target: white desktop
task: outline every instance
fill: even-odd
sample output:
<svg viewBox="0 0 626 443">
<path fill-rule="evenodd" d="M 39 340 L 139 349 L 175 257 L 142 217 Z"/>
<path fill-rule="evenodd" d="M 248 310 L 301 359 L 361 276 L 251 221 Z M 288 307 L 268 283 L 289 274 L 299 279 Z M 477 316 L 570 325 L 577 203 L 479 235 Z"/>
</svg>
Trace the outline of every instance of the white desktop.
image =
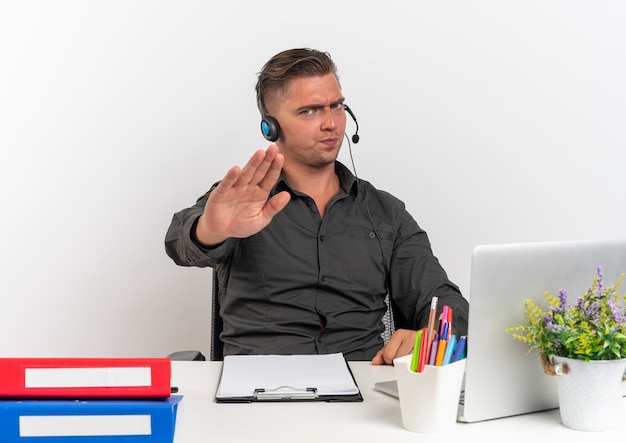
<svg viewBox="0 0 626 443">
<path fill-rule="evenodd" d="M 350 367 L 363 396 L 363 402 L 330 403 L 322 402 L 287 402 L 224 404 L 214 402 L 221 372 L 222 362 L 190 362 L 172 361 L 172 385 L 177 386 L 184 397 L 179 406 L 174 443 L 194 443 L 207 441 L 292 443 L 347 442 L 363 440 L 371 441 L 408 442 L 436 442 L 483 441 L 488 437 L 516 438 L 522 440 L 578 442 L 623 442 L 626 435 L 626 419 L 611 431 L 590 433 L 570 430 L 561 424 L 558 409 L 472 423 L 457 422 L 454 433 L 446 436 L 429 436 L 419 435 L 403 429 L 398 399 L 374 389 L 375 382 L 395 378 L 394 368 L 390 366 L 374 366 L 367 362 L 351 362 Z M 622 412 L 626 418 L 626 399 Z"/>
<path fill-rule="evenodd" d="M 403 442 L 436 442 L 483 441 L 489 437 L 514 438 L 524 440 L 579 442 L 592 440 L 603 442 L 623 441 L 626 437 L 626 419 L 611 431 L 587 433 L 566 428 L 560 422 L 555 380 L 543 373 L 537 356 L 529 355 L 526 345 L 515 341 L 505 330 L 524 321 L 524 299 L 529 298 L 539 303 L 545 299 L 545 291 L 555 292 L 564 287 L 576 298 L 585 290 L 598 266 L 602 266 L 606 277 L 613 282 L 626 268 L 626 240 L 613 241 L 534 243 L 512 245 L 486 245 L 475 249 L 472 258 L 472 273 L 470 297 L 468 352 L 465 376 L 465 405 L 453 433 L 445 436 L 416 435 L 402 427 L 399 399 L 375 389 L 376 383 L 397 378 L 393 366 L 374 366 L 367 362 L 351 362 L 350 367 L 363 398 L 363 402 L 287 402 L 228 404 L 218 404 L 215 399 L 222 366 L 222 362 L 172 362 L 174 384 L 185 397 L 179 407 L 175 443 L 187 443 L 203 441 L 255 442 L 350 442 L 356 440 Z M 626 399 L 622 399 L 622 417 L 626 418 Z"/>
</svg>

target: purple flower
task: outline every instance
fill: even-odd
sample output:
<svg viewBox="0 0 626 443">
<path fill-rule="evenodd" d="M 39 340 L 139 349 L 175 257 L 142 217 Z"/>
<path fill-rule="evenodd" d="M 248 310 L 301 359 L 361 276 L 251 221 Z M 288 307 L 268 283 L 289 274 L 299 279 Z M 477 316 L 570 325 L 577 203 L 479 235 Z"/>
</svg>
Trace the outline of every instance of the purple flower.
<svg viewBox="0 0 626 443">
<path fill-rule="evenodd" d="M 599 322 L 602 309 L 601 303 L 596 300 L 589 305 L 586 311 L 587 318 L 593 322 L 595 323 Z"/>
<path fill-rule="evenodd" d="M 551 332 L 557 334 L 564 330 L 564 326 L 554 322 L 554 319 L 552 315 L 546 314 L 543 318 L 544 323 L 547 329 Z"/>
<path fill-rule="evenodd" d="M 615 302 L 612 298 L 607 301 L 607 305 L 614 320 L 617 324 L 619 326 L 626 321 L 626 317 L 623 312 L 622 312 L 618 306 L 616 306 Z"/>
<path fill-rule="evenodd" d="M 564 289 L 560 289 L 559 292 L 559 309 L 561 310 L 565 309 L 567 301 L 567 291 Z"/>
</svg>

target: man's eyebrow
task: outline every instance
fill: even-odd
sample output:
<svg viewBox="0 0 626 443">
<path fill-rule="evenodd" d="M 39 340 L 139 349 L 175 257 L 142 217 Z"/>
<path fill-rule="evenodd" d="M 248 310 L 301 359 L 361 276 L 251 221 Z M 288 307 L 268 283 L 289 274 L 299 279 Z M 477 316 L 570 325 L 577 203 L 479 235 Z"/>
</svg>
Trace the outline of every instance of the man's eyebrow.
<svg viewBox="0 0 626 443">
<path fill-rule="evenodd" d="M 328 105 L 324 104 L 326 103 L 310 103 L 312 104 L 304 105 L 298 108 L 298 111 L 300 111 L 308 109 L 315 109 L 322 108 Z M 330 103 L 328 106 L 330 106 L 337 104 L 341 104 L 345 102 L 345 99 L 346 98 L 342 97 Z"/>
</svg>

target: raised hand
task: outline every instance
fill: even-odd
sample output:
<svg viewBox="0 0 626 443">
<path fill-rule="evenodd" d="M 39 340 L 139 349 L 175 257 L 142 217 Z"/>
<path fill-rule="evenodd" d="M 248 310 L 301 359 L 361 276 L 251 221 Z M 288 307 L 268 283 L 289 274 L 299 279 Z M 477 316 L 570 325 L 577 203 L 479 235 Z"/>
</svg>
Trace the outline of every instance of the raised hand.
<svg viewBox="0 0 626 443">
<path fill-rule="evenodd" d="M 221 182 L 211 193 L 205 207 L 204 212 L 198 221 L 195 234 L 197 241 L 206 246 L 215 245 L 231 237 L 244 238 L 257 233 L 269 224 L 272 218 L 288 204 L 291 195 L 285 191 L 278 193 L 268 200 L 270 191 L 278 179 L 285 159 L 274 144 L 266 150 L 258 150 L 243 168 L 236 166 L 232 167 Z"/>
</svg>

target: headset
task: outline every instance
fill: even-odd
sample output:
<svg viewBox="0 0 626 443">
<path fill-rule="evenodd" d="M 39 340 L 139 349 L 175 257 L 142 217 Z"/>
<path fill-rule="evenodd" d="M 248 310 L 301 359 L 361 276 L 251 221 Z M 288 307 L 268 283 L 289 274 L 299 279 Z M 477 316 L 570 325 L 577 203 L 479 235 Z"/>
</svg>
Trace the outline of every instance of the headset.
<svg viewBox="0 0 626 443">
<path fill-rule="evenodd" d="M 271 142 L 274 142 L 278 140 L 280 134 L 280 130 L 278 122 L 274 117 L 268 115 L 263 104 L 263 100 L 259 97 L 258 106 L 262 117 L 260 127 L 261 127 L 261 131 L 265 139 Z"/>
<path fill-rule="evenodd" d="M 274 142 L 278 140 L 280 133 L 280 128 L 277 120 L 273 117 L 267 114 L 262 99 L 259 99 L 258 106 L 262 117 L 260 125 L 261 131 L 265 139 L 271 142 Z M 344 104 L 344 109 L 351 117 L 355 123 L 356 127 L 356 131 L 352 138 L 352 142 L 356 144 L 359 142 L 360 138 L 358 134 L 359 126 L 356 118 L 349 106 Z"/>
<path fill-rule="evenodd" d="M 350 108 L 349 107 L 349 106 L 344 104 L 344 109 L 346 110 L 353 120 L 355 122 L 356 128 L 355 134 L 352 137 L 352 142 L 356 144 L 357 143 L 359 142 L 360 138 L 358 134 L 359 127 L 358 124 L 357 120 L 354 114 Z"/>
</svg>

